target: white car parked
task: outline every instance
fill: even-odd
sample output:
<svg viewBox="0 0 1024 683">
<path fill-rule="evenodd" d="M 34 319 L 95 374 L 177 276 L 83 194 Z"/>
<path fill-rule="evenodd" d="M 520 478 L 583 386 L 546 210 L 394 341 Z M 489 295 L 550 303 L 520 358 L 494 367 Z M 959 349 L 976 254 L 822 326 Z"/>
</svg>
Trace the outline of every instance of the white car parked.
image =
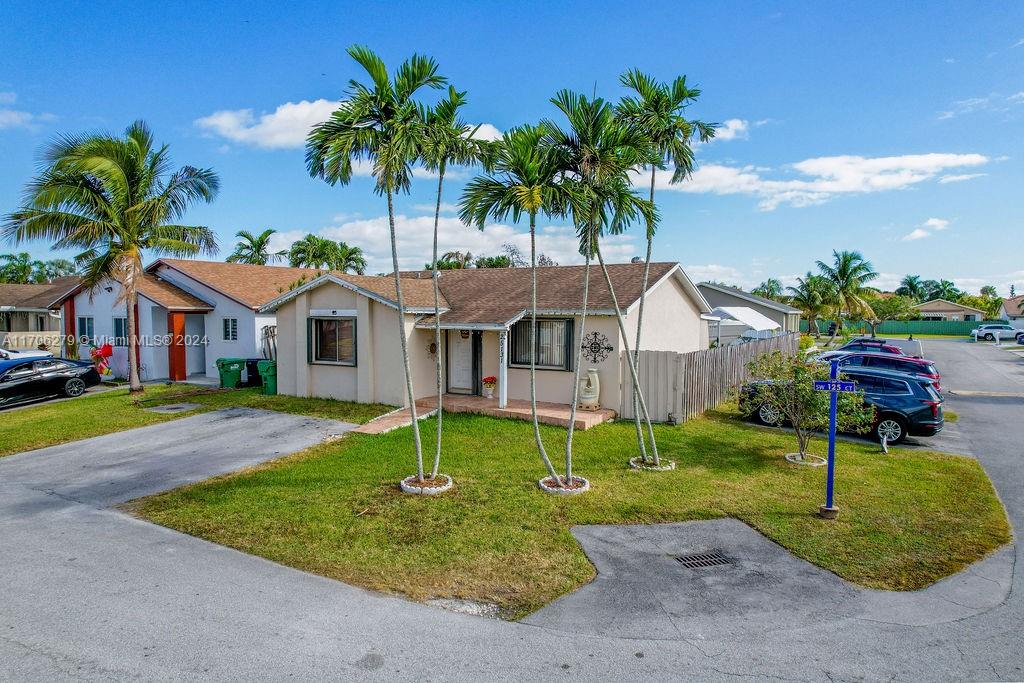
<svg viewBox="0 0 1024 683">
<path fill-rule="evenodd" d="M 971 331 L 971 335 L 975 341 L 983 340 L 988 341 L 1016 339 L 1023 332 L 1008 324 L 996 324 L 985 324 L 978 327 Z"/>
</svg>

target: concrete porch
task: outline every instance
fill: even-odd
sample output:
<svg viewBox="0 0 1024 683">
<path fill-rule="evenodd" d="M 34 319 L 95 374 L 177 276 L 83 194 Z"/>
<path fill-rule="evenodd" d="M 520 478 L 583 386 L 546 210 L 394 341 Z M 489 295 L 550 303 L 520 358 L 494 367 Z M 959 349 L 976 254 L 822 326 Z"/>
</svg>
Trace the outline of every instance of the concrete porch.
<svg viewBox="0 0 1024 683">
<path fill-rule="evenodd" d="M 528 421 L 532 420 L 529 400 L 508 399 L 504 408 L 498 408 L 498 397 L 488 399 L 481 396 L 445 394 L 443 400 L 444 410 L 453 413 L 468 413 Z M 354 433 L 378 434 L 409 425 L 412 421 L 409 410 L 403 409 L 377 418 L 353 430 Z M 571 406 L 567 404 L 544 402 L 537 402 L 538 421 L 545 424 L 568 428 Z M 577 410 L 574 429 L 584 430 L 615 418 L 615 411 L 605 408 L 594 411 Z M 422 419 L 433 414 L 436 409 L 437 399 L 432 397 L 416 400 L 417 416 Z"/>
</svg>

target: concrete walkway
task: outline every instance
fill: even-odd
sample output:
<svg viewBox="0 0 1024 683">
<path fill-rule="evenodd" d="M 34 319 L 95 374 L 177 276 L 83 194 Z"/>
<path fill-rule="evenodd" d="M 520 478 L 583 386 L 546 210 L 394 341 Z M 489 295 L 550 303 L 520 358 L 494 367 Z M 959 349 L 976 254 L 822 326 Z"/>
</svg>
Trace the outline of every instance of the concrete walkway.
<svg viewBox="0 0 1024 683">
<path fill-rule="evenodd" d="M 249 429 L 230 431 L 205 423 L 215 412 L 98 439 L 0 459 L 0 680 L 270 680 L 347 679 L 370 680 L 734 680 L 740 678 L 800 680 L 1024 680 L 1021 626 L 1024 621 L 1024 579 L 1015 571 L 1009 595 L 990 609 L 972 603 L 972 614 L 953 621 L 869 619 L 883 607 L 850 600 L 845 586 L 814 583 L 788 605 L 777 596 L 807 572 L 802 564 L 774 564 L 762 580 L 767 599 L 753 593 L 734 596 L 676 588 L 722 612 L 700 617 L 696 605 L 676 599 L 671 621 L 650 621 L 650 631 L 601 635 L 558 624 L 509 623 L 453 613 L 370 592 L 282 566 L 131 518 L 107 507 L 115 502 L 273 457 L 344 428 L 336 424 L 283 415 L 280 423 L 234 416 Z M 1020 445 L 1024 440 L 1021 399 L 950 395 L 950 406 L 960 414 L 964 436 L 993 479 L 1017 529 L 1024 523 L 1024 473 Z M 939 362 L 950 389 L 1019 393 L 1021 383 L 1002 362 L 1021 363 L 1014 355 L 979 346 L 926 344 L 925 353 Z M 774 552 L 740 529 L 734 529 L 736 553 Z M 669 555 L 695 546 L 686 532 L 668 530 L 680 543 L 662 546 Z M 611 562 L 629 561 L 629 545 L 647 543 L 624 528 L 626 555 L 609 553 Z M 618 603 L 618 611 L 627 622 L 646 606 Z M 659 639 L 665 625 L 680 629 L 678 638 Z M 761 629 L 746 629 L 740 623 L 753 613 Z M 662 604 L 672 604 L 673 586 L 665 586 Z M 936 594 L 953 605 L 955 591 Z M 233 435 L 211 444 L 212 433 Z M 633 561 L 623 571 L 642 572 Z"/>
</svg>

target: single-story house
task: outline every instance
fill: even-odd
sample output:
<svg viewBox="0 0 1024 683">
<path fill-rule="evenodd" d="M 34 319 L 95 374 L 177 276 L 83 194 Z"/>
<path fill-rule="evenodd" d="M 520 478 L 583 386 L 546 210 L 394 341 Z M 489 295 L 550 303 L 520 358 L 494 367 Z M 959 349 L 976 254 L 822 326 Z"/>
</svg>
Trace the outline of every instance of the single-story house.
<svg viewBox="0 0 1024 683">
<path fill-rule="evenodd" d="M 52 310 L 52 305 L 66 293 L 77 286 L 80 280 L 77 276 L 60 277 L 48 283 L 32 284 L 0 284 L 0 347 L 15 349 L 35 349 L 41 344 L 48 346 L 59 346 L 59 339 L 62 326 L 60 312 Z"/>
<path fill-rule="evenodd" d="M 710 282 L 703 282 L 696 285 L 711 307 L 746 307 L 751 309 L 779 324 L 783 332 L 800 332 L 801 309 L 749 293 L 737 288 Z"/>
<path fill-rule="evenodd" d="M 331 272 L 271 300 L 260 312 L 277 315 L 279 393 L 405 406 L 406 400 L 393 276 L 361 276 Z M 430 272 L 403 273 L 402 288 L 407 317 L 401 322 L 407 337 L 416 400 L 434 395 L 436 354 L 444 359 L 444 388 L 447 393 L 481 395 L 483 378 L 495 376 L 498 407 L 504 408 L 508 399 L 529 399 L 530 270 L 526 268 L 444 270 L 440 275 L 442 339 L 440 349 L 434 346 L 433 286 Z M 583 266 L 538 267 L 538 321 L 535 342 L 538 400 L 565 404 L 571 402 L 575 350 L 583 346 L 583 370 L 597 369 L 600 382 L 601 405 L 618 407 L 621 376 L 620 351 L 623 347 L 610 295 L 598 266 L 592 267 L 586 321 L 581 330 Z M 708 348 L 707 325 L 702 316 L 712 310 L 678 263 L 652 263 L 640 349 L 685 352 Z M 644 264 L 610 264 L 609 271 L 633 347 Z"/>
<path fill-rule="evenodd" d="M 914 305 L 914 308 L 920 311 L 922 320 L 943 321 L 980 321 L 986 318 L 985 312 L 979 309 L 943 299 L 934 299 Z"/>
<path fill-rule="evenodd" d="M 1015 321 L 1024 321 L 1024 295 L 1020 295 L 1014 297 L 1003 299 L 999 312 L 997 317 L 1004 320 Z"/>
<path fill-rule="evenodd" d="M 320 272 L 312 269 L 279 267 L 179 259 L 160 259 L 147 267 L 138 287 L 139 297 L 137 310 L 140 372 L 143 380 L 166 379 L 181 381 L 193 376 L 218 377 L 216 360 L 223 357 L 272 358 L 275 352 L 275 315 L 257 312 L 261 306 L 292 287 L 316 277 Z M 115 347 L 111 365 L 116 376 L 127 376 L 127 305 L 121 300 L 121 285 L 108 279 L 90 291 L 79 285 L 53 303 L 62 310 L 65 334 L 87 340 L 79 349 L 79 357 L 89 358 L 89 346 L 109 342 Z"/>
<path fill-rule="evenodd" d="M 777 322 L 749 307 L 715 307 L 709 315 L 712 323 L 710 334 L 712 340 L 716 341 L 719 346 L 757 339 L 768 338 L 782 333 L 782 326 Z"/>
</svg>

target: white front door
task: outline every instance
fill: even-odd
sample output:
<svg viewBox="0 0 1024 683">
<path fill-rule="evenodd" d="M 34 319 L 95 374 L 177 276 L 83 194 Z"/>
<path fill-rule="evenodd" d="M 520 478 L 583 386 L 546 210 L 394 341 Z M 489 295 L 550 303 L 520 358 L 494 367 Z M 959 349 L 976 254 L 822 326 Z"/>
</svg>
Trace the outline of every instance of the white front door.
<svg viewBox="0 0 1024 683">
<path fill-rule="evenodd" d="M 473 372 L 472 333 L 468 331 L 451 330 L 448 334 L 449 391 L 455 393 L 466 393 L 470 394 L 474 393 Z"/>
</svg>

